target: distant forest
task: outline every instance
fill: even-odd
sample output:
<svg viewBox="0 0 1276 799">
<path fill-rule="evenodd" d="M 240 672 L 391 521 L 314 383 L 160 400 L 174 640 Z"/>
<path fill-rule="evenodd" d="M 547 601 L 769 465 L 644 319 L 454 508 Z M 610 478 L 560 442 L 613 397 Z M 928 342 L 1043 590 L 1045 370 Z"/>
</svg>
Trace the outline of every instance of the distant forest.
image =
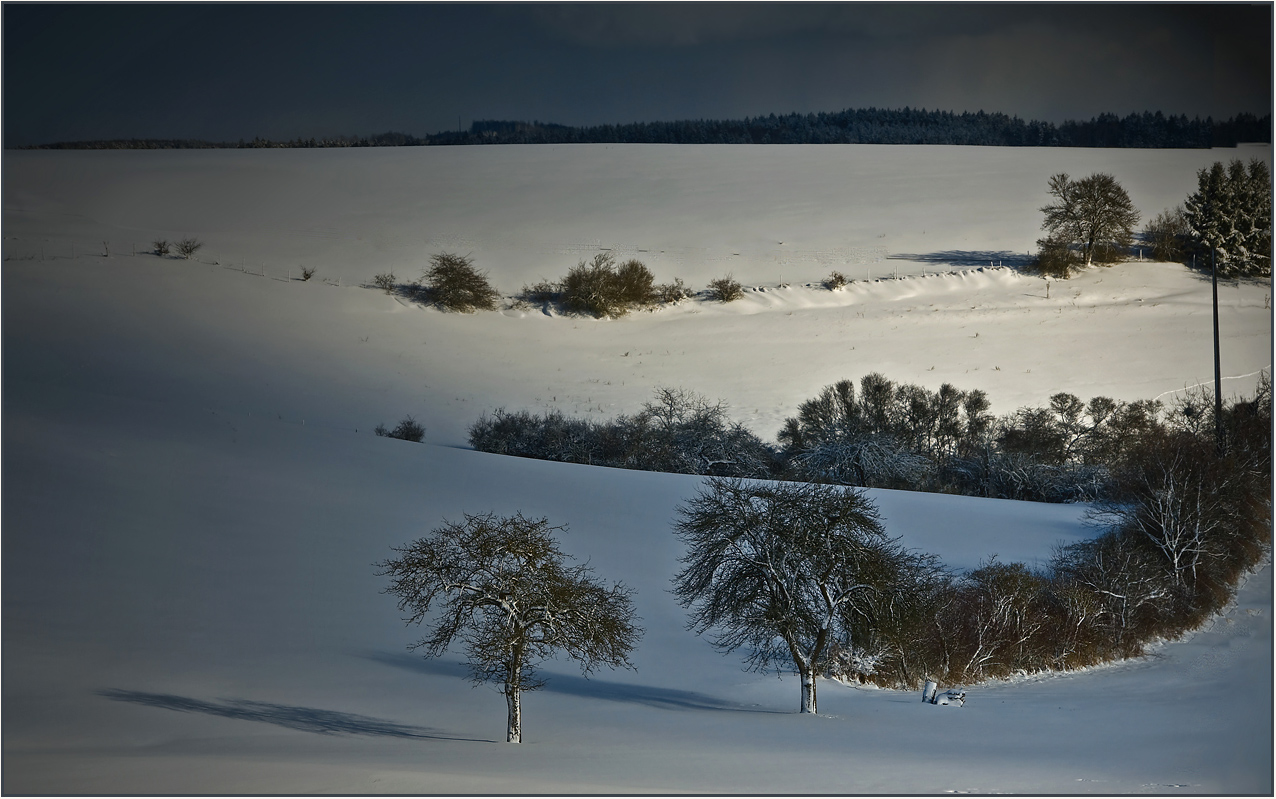
<svg viewBox="0 0 1276 799">
<path fill-rule="evenodd" d="M 574 127 L 549 123 L 483 120 L 473 122 L 467 131 L 443 132 L 422 137 L 393 132 L 369 136 L 226 142 L 142 139 L 66 142 L 35 146 L 23 149 L 174 149 L 197 148 L 281 148 L 598 143 L 731 144 L 919 144 L 946 145 L 1132 148 L 1195 148 L 1230 147 L 1242 142 L 1272 142 L 1271 115 L 1240 114 L 1225 121 L 1143 112 L 1121 117 L 1106 113 L 1085 122 L 1067 121 L 1059 125 L 1047 122 L 1027 121 L 1000 113 L 960 113 L 907 108 L 896 110 L 870 108 L 828 113 L 772 115 L 734 120 L 694 120 Z"/>
</svg>

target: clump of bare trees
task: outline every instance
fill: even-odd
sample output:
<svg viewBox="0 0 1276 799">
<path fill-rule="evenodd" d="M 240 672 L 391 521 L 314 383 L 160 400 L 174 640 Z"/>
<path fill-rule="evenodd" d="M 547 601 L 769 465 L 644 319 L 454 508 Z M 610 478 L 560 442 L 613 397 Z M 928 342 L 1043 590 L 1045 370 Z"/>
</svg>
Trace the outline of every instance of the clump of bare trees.
<svg viewBox="0 0 1276 799">
<path fill-rule="evenodd" d="M 767 477 L 772 474 L 773 451 L 748 430 L 728 418 L 726 406 L 684 389 L 663 388 L 633 416 L 622 415 L 606 422 L 570 418 L 555 410 L 537 416 L 525 411 L 508 412 L 501 408 L 475 422 L 468 431 L 470 444 L 481 451 L 551 460 L 654 471 L 725 476 Z"/>
<path fill-rule="evenodd" d="M 565 528 L 550 525 L 547 519 L 527 519 L 521 513 L 506 517 L 466 514 L 462 522 L 448 522 L 417 541 L 394 549 L 396 556 L 378 564 L 379 574 L 391 580 L 386 592 L 395 596 L 408 624 L 429 624 L 428 634 L 408 648 L 425 650 L 426 657 L 439 657 L 456 641 L 463 645 L 473 684 L 492 682 L 500 685 L 507 702 L 507 742 L 522 742 L 521 693 L 545 685 L 536 672 L 537 664 L 559 652 L 578 662 L 586 676 L 599 667 L 632 667 L 629 656 L 643 632 L 636 622 L 631 590 L 620 583 L 608 585 L 596 579 L 587 566 L 569 563 L 554 537 Z"/>
<path fill-rule="evenodd" d="M 1142 240 L 1150 246 L 1150 255 L 1153 260 L 1169 262 L 1181 261 L 1189 251 L 1191 240 L 1191 229 L 1182 204 L 1159 213 L 1148 222 L 1142 233 Z"/>
<path fill-rule="evenodd" d="M 426 429 L 409 414 L 393 428 L 388 428 L 383 424 L 378 424 L 374 431 L 377 436 L 393 438 L 418 443 L 423 442 Z"/>
</svg>

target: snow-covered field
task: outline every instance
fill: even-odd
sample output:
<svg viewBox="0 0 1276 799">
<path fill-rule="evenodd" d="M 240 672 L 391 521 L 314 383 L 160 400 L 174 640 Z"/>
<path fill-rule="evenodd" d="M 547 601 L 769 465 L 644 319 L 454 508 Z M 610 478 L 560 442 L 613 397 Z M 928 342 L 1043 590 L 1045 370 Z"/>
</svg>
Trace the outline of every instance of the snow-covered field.
<svg viewBox="0 0 1276 799">
<path fill-rule="evenodd" d="M 684 614 L 667 590 L 680 553 L 668 523 L 700 479 L 502 458 L 467 450 L 464 430 L 481 413 L 500 406 L 603 416 L 635 411 L 657 385 L 681 386 L 730 403 L 731 415 L 765 437 L 826 383 L 876 370 L 896 380 L 986 389 L 998 413 L 1063 392 L 1138 400 L 1212 379 L 1208 282 L 1181 266 L 1133 262 L 1050 285 L 990 262 L 1018 263 L 1036 240 L 1048 176 L 1113 172 L 1146 217 L 1183 200 L 1202 165 L 1268 150 L 1126 151 L 918 147 L 617 147 L 595 146 L 335 151 L 5 152 L 3 181 L 3 789 L 6 793 L 277 792 L 803 792 L 1268 793 L 1272 792 L 1271 566 L 1257 573 L 1213 627 L 1142 660 L 1079 673 L 973 687 L 963 709 L 922 706 L 917 695 L 820 684 L 820 717 L 797 716 L 798 680 L 750 674 L 684 629 Z M 445 519 L 486 510 L 542 515 L 570 527 L 563 549 L 633 587 L 646 632 L 629 671 L 582 679 L 570 663 L 548 664 L 549 686 L 524 698 L 524 745 L 503 744 L 504 698 L 489 688 L 470 689 L 456 656 L 428 662 L 403 650 L 417 632 L 403 627 L 371 564 Z M 698 301 L 606 322 L 519 310 L 463 316 L 411 306 L 363 285 L 381 271 L 416 278 L 432 251 L 470 252 L 506 295 L 539 278 L 556 278 L 601 247 L 646 260 L 661 281 L 680 276 L 695 288 L 729 271 L 755 290 L 731 306 Z M 1079 508 L 876 490 L 889 531 L 963 569 L 991 555 L 1038 564 L 1057 543 L 1092 535 Z M 1225 389 L 1244 393 L 1271 361 L 1270 285 L 1220 285 Z M 426 446 L 373 437 L 371 427 L 411 414 L 428 427 Z M 140 254 L 154 237 L 203 239 L 196 263 Z M 817 285 L 834 268 L 861 282 L 831 293 Z M 301 264 L 320 270 L 310 282 L 297 281 Z"/>
</svg>

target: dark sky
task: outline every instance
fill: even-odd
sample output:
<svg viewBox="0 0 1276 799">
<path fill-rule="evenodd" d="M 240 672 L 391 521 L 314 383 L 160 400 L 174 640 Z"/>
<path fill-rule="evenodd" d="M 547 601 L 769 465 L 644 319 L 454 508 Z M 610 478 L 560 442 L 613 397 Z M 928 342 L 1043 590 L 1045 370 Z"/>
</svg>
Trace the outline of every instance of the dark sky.
<svg viewBox="0 0 1276 799">
<path fill-rule="evenodd" d="M 425 135 L 483 119 L 534 119 L 572 125 L 747 116 L 874 106 L 1000 112 L 1055 122 L 1147 110 L 1224 118 L 1243 112 L 1270 114 L 1272 85 L 1272 5 L 790 3 L 309 5 L 221 4 L 72 5 L 5 3 L 4 8 L 4 145 L 11 146 L 69 140 L 124 138 L 272 139 L 395 131 Z"/>
</svg>

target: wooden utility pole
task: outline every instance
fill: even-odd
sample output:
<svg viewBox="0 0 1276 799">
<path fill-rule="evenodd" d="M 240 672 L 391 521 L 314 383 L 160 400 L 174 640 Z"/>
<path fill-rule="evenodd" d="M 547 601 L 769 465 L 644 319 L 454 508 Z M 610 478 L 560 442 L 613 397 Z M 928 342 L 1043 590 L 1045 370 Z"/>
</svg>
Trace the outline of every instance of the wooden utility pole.
<svg viewBox="0 0 1276 799">
<path fill-rule="evenodd" d="M 1221 456 L 1225 449 L 1224 445 L 1222 421 L 1220 346 L 1219 341 L 1219 319 L 1217 285 L 1216 246 L 1211 245 L 1213 330 L 1215 393 L 1215 406 L 1214 410 L 1215 420 L 1216 452 Z"/>
</svg>

